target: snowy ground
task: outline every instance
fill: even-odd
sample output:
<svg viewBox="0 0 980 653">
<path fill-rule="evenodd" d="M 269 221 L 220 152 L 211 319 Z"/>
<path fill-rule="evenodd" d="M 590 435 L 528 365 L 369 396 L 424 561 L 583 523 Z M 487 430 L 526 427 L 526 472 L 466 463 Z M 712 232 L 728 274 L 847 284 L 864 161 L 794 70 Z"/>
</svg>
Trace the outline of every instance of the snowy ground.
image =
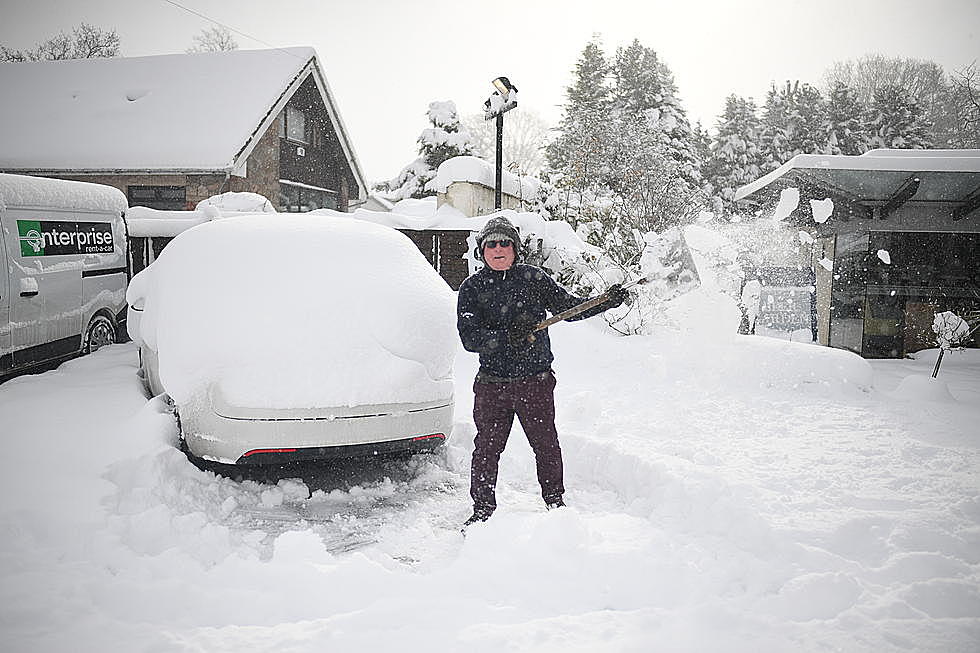
<svg viewBox="0 0 980 653">
<path fill-rule="evenodd" d="M 134 345 L 117 345 L 42 375 L 22 377 L 0 385 L 0 424 L 4 445 L 0 490 L 0 639 L 4 651 L 552 651 L 977 651 L 980 637 L 980 351 L 947 355 L 938 384 L 913 376 L 930 374 L 935 351 L 912 361 L 823 360 L 825 348 L 752 337 L 709 346 L 675 337 L 614 338 L 585 323 L 552 328 L 558 362 L 558 418 L 566 462 L 569 509 L 546 513 L 537 495 L 530 450 L 518 429 L 502 459 L 498 514 L 462 539 L 457 526 L 469 515 L 466 472 L 474 429 L 469 418 L 475 358 L 461 351 L 457 361 L 457 422 L 444 456 L 304 472 L 302 480 L 236 482 L 196 469 L 173 446 L 173 424 L 160 402 L 146 402 L 136 383 Z M 868 389 L 862 371 L 872 369 L 875 387 Z"/>
</svg>

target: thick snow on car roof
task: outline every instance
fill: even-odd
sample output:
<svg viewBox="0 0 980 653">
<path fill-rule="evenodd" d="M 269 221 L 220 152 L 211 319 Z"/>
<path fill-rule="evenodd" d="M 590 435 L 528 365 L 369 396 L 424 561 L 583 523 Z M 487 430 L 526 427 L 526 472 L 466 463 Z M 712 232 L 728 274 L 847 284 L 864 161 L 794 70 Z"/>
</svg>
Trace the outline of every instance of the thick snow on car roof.
<svg viewBox="0 0 980 653">
<path fill-rule="evenodd" d="M 22 175 L 0 174 L 0 210 L 15 207 L 40 207 L 44 208 L 119 213 L 127 208 L 126 196 L 116 188 L 99 184 Z"/>
<path fill-rule="evenodd" d="M 178 404 L 204 398 L 215 384 L 227 402 L 237 406 L 263 408 L 331 407 L 438 400 L 452 396 L 452 363 L 457 347 L 454 294 L 407 237 L 387 227 L 354 220 L 305 215 L 266 214 L 235 217 L 206 223 L 179 234 L 151 266 L 134 279 L 129 299 L 131 303 L 144 296 L 140 338 L 159 353 L 161 383 Z"/>
</svg>

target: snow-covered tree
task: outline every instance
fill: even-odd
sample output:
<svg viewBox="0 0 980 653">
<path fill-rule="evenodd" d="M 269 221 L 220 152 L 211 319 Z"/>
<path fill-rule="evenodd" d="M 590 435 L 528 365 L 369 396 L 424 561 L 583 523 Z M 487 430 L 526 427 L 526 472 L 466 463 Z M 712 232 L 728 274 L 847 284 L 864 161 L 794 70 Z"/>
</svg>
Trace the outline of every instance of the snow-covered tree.
<svg viewBox="0 0 980 653">
<path fill-rule="evenodd" d="M 881 86 L 876 92 L 866 115 L 866 125 L 871 134 L 870 143 L 873 148 L 926 149 L 932 146 L 930 131 L 931 124 L 926 118 L 921 105 L 900 86 Z"/>
<path fill-rule="evenodd" d="M 588 43 L 575 70 L 576 79 L 567 90 L 567 101 L 558 136 L 548 150 L 548 159 L 561 200 L 563 218 L 580 230 L 580 234 L 624 267 L 636 266 L 643 247 L 642 234 L 690 221 L 706 204 L 697 139 L 677 96 L 673 76 L 654 51 L 635 40 L 629 46 L 619 48 L 611 62 L 606 61 L 597 42 Z"/>
<path fill-rule="evenodd" d="M 933 61 L 902 57 L 892 57 L 879 54 L 869 54 L 857 59 L 837 62 L 824 74 L 828 90 L 833 88 L 836 83 L 841 82 L 853 89 L 861 102 L 867 106 L 873 102 L 876 95 L 886 87 L 898 87 L 917 102 L 929 126 L 927 140 L 939 147 L 961 147 L 963 127 L 960 115 L 962 107 L 962 97 L 954 91 L 955 77 L 948 75 L 941 65 Z"/>
<path fill-rule="evenodd" d="M 754 100 L 750 98 L 742 98 L 734 94 L 727 97 L 725 110 L 717 125 L 717 134 L 711 145 L 710 154 L 705 167 L 707 180 L 712 184 L 715 193 L 722 201 L 724 210 L 730 210 L 736 189 L 762 176 L 763 155 L 758 145 L 761 131 L 761 123 Z"/>
<path fill-rule="evenodd" d="M 187 53 L 197 53 L 230 51 L 237 50 L 239 46 L 228 28 L 221 26 L 215 26 L 207 29 L 203 29 L 193 37 L 194 45 L 186 50 Z"/>
<path fill-rule="evenodd" d="M 772 170 L 798 154 L 825 153 L 829 151 L 826 103 L 818 89 L 806 83 L 787 81 L 784 87 L 778 89 L 774 84 L 770 89 L 763 112 L 762 122 L 761 147 L 764 157 L 764 171 Z"/>
<path fill-rule="evenodd" d="M 566 102 L 556 137 L 546 149 L 546 159 L 551 170 L 564 172 L 577 165 L 583 155 L 590 156 L 597 144 L 595 138 L 587 138 L 587 131 L 602 124 L 609 119 L 610 91 L 608 80 L 610 67 L 598 42 L 595 38 L 586 45 L 573 71 L 574 81 L 566 90 Z M 593 169 L 586 164 L 585 169 Z"/>
<path fill-rule="evenodd" d="M 944 124 L 953 124 L 955 128 L 941 132 L 938 124 L 936 128 L 937 138 L 937 146 L 952 148 L 980 149 L 980 72 L 974 63 L 952 74 L 950 81 L 948 111 Z"/>
<path fill-rule="evenodd" d="M 856 92 L 843 82 L 837 82 L 830 92 L 827 109 L 830 154 L 859 155 L 869 150 L 868 144 L 869 136 L 862 120 L 866 111 Z"/>
<path fill-rule="evenodd" d="M 409 197 L 418 198 L 435 195 L 435 191 L 426 189 L 426 184 L 435 177 L 439 165 L 450 158 L 474 154 L 473 143 L 469 133 L 461 125 L 458 117 L 455 103 L 451 101 L 434 101 L 429 104 L 427 116 L 432 126 L 423 130 L 418 139 L 419 147 L 419 157 L 404 168 L 394 179 L 377 185 L 376 189 L 389 201 L 398 201 Z"/>
<path fill-rule="evenodd" d="M 114 29 L 104 30 L 83 22 L 69 34 L 62 33 L 27 50 L 14 50 L 0 45 L 0 62 L 59 60 L 107 57 L 113 57 L 119 55 L 120 39 Z"/>
<path fill-rule="evenodd" d="M 612 92 L 613 109 L 625 120 L 637 124 L 636 117 L 643 116 L 646 127 L 654 137 L 650 145 L 659 144 L 660 150 L 664 152 L 677 164 L 676 168 L 692 189 L 699 189 L 703 183 L 700 172 L 701 162 L 697 155 L 695 137 L 685 111 L 676 95 L 677 88 L 670 70 L 659 58 L 653 49 L 643 46 L 635 39 L 628 47 L 617 50 L 613 72 L 615 82 Z"/>
</svg>

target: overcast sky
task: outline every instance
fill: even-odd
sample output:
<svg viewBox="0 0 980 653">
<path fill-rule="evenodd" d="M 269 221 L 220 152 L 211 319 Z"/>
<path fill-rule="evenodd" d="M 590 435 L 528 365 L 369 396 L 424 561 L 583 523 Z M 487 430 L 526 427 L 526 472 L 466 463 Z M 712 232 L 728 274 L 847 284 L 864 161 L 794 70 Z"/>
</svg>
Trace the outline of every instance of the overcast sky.
<svg viewBox="0 0 980 653">
<path fill-rule="evenodd" d="M 520 89 L 521 110 L 533 110 L 554 125 L 577 58 L 594 33 L 599 33 L 607 55 L 636 38 L 655 50 L 672 71 L 690 119 L 713 127 L 730 92 L 763 101 L 771 83 L 793 78 L 818 84 L 831 63 L 871 52 L 934 60 L 952 72 L 980 59 L 980 0 L 784 0 L 780 1 L 634 0 L 504 0 L 473 2 L 462 0 L 234 0 L 174 0 L 182 5 L 258 40 L 235 34 L 241 49 L 309 45 L 317 51 L 369 182 L 392 177 L 416 156 L 416 138 L 427 124 L 425 112 L 431 100 L 454 100 L 461 114 L 480 113 L 494 77 L 506 74 Z M 193 36 L 212 23 L 166 0 L 0 0 L 0 44 L 15 48 L 27 48 L 83 21 L 119 32 L 123 57 L 181 52 L 193 44 Z"/>
</svg>

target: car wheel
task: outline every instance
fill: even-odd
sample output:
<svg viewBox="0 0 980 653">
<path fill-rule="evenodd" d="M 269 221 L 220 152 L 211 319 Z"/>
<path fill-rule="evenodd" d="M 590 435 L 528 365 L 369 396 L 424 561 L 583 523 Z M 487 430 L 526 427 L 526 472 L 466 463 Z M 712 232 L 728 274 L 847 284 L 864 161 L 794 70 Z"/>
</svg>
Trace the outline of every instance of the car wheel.
<svg viewBox="0 0 980 653">
<path fill-rule="evenodd" d="M 104 315 L 96 315 L 89 324 L 86 334 L 83 351 L 87 354 L 94 352 L 104 346 L 112 344 L 116 342 L 117 333 L 115 325 L 109 318 Z"/>
</svg>

